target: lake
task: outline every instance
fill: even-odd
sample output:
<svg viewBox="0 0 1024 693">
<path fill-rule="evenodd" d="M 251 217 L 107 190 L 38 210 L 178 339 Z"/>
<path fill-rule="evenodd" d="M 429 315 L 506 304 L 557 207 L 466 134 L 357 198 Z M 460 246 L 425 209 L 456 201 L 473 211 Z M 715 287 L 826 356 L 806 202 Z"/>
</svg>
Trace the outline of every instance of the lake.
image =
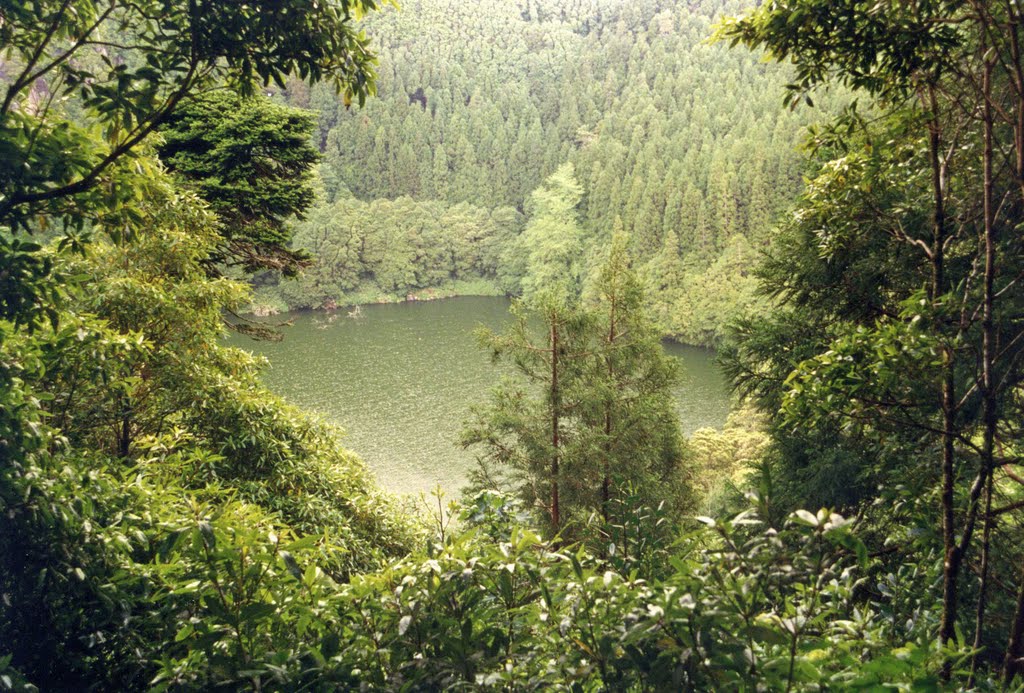
<svg viewBox="0 0 1024 693">
<path fill-rule="evenodd" d="M 492 364 L 488 354 L 479 347 L 472 332 L 480 325 L 497 330 L 508 322 L 508 299 L 491 297 L 461 297 L 434 301 L 362 306 L 360 318 L 348 318 L 346 309 L 333 313 L 298 313 L 274 317 L 275 322 L 292 321 L 281 342 L 258 342 L 233 334 L 229 342 L 267 357 L 272 365 L 263 375 L 269 388 L 300 407 L 316 411 L 346 431 L 344 444 L 361 455 L 387 490 L 403 493 L 429 492 L 439 483 L 449 495 L 456 495 L 474 461 L 474 451 L 460 449 L 455 442 L 473 404 L 486 402 L 489 391 L 506 371 Z M 729 397 L 721 375 L 713 364 L 713 351 L 667 343 L 666 351 L 682 362 L 682 377 L 676 395 L 682 428 L 686 435 L 703 426 L 721 427 L 729 411 Z"/>
</svg>

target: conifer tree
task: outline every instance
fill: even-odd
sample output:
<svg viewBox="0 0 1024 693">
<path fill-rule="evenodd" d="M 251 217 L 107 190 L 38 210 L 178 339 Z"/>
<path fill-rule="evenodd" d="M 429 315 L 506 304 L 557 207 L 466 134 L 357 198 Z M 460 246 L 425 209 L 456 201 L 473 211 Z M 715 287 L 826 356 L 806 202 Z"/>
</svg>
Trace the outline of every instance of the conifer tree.
<svg viewBox="0 0 1024 693">
<path fill-rule="evenodd" d="M 581 257 L 583 249 L 582 234 L 578 221 L 577 209 L 582 197 L 582 188 L 576 180 L 573 164 L 564 164 L 532 194 L 533 214 L 523 234 L 524 249 L 528 257 L 527 273 L 522 283 L 524 301 L 538 305 L 550 301 L 563 305 L 578 298 L 580 290 Z"/>
<path fill-rule="evenodd" d="M 584 302 L 558 300 L 557 295 L 543 291 L 535 304 L 516 303 L 514 326 L 503 336 L 484 331 L 482 339 L 494 358 L 512 363 L 518 376 L 497 387 L 489 406 L 479 409 L 463 436 L 462 445 L 482 447 L 476 486 L 511 486 L 533 508 L 553 534 L 590 540 L 605 550 L 609 542 L 623 547 L 638 503 L 652 508 L 667 500 L 677 514 L 689 508 L 689 493 L 684 471 L 685 454 L 672 392 L 677 375 L 674 363 L 663 352 L 658 333 L 643 311 L 644 292 L 627 256 L 627 236 L 618 232 Z M 582 529 L 590 516 L 600 518 L 600 532 L 587 532 Z"/>
<path fill-rule="evenodd" d="M 287 248 L 292 233 L 286 220 L 293 215 L 301 218 L 315 198 L 313 168 L 320 156 L 309 142 L 314 126 L 314 114 L 274 103 L 261 95 L 246 99 L 222 92 L 216 92 L 179 108 L 161 129 L 164 142 L 159 148 L 160 157 L 169 170 L 187 185 L 194 187 L 220 218 L 224 243 L 211 259 L 243 266 L 249 271 L 271 267 L 292 274 L 308 262 L 308 258 Z"/>
<path fill-rule="evenodd" d="M 620 231 L 613 236 L 608 253 L 592 287 L 590 311 L 593 315 L 594 360 L 581 407 L 582 429 L 591 432 L 596 449 L 591 458 L 600 461 L 599 468 L 591 471 L 590 478 L 599 475 L 599 509 L 607 532 L 614 541 L 617 527 L 623 527 L 630 518 L 614 515 L 612 500 L 628 490 L 652 507 L 669 498 L 675 512 L 683 512 L 690 504 L 682 467 L 685 455 L 672 390 L 678 378 L 678 366 L 664 352 L 656 326 L 648 317 L 644 308 L 645 297 L 641 281 L 631 265 L 626 234 Z M 620 512 L 627 509 L 619 504 Z"/>
<path fill-rule="evenodd" d="M 495 390 L 489 407 L 480 410 L 461 438 L 463 446 L 480 445 L 484 447 L 476 485 L 512 485 L 527 505 L 536 511 L 553 536 L 563 529 L 563 482 L 569 469 L 578 469 L 581 454 L 586 448 L 586 441 L 572 425 L 573 416 L 579 412 L 579 387 L 586 366 L 590 318 L 581 311 L 546 298 L 545 303 L 532 312 L 519 302 L 513 308 L 514 324 L 506 334 L 482 333 L 481 340 L 496 361 L 504 359 L 514 363 L 519 381 L 506 380 Z M 538 320 L 543 324 L 539 333 L 533 327 Z"/>
</svg>

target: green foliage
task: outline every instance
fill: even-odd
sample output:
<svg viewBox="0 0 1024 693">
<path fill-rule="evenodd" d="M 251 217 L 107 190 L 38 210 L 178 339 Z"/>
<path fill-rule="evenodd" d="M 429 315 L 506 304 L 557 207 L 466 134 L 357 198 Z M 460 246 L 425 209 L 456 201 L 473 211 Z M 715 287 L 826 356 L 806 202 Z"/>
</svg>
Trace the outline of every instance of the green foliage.
<svg viewBox="0 0 1024 693">
<path fill-rule="evenodd" d="M 507 276 L 507 258 L 520 231 L 519 215 L 507 207 L 489 211 L 466 204 L 449 205 L 439 202 L 420 202 L 407 198 L 366 203 L 352 198 L 340 198 L 331 205 L 316 207 L 307 219 L 296 225 L 294 247 L 313 256 L 313 263 L 297 280 L 275 283 L 269 276 L 264 293 L 274 296 L 289 308 L 312 308 L 424 298 L 453 293 L 501 294 L 519 279 Z"/>
<path fill-rule="evenodd" d="M 521 248 L 527 259 L 526 273 L 522 280 L 523 301 L 530 305 L 539 306 L 548 302 L 563 304 L 574 302 L 581 293 L 581 256 L 583 251 L 582 234 L 578 221 L 577 209 L 582 197 L 582 188 L 576 179 L 573 164 L 564 164 L 545 181 L 544 185 L 533 192 L 531 198 L 531 216 L 521 239 Z"/>
<path fill-rule="evenodd" d="M 562 504 L 560 496 L 572 475 L 590 472 L 586 455 L 592 440 L 573 424 L 576 406 L 583 394 L 583 385 L 588 367 L 586 354 L 593 332 L 593 316 L 578 310 L 551 303 L 533 313 L 520 303 L 514 303 L 511 311 L 514 321 L 508 332 L 500 335 L 485 331 L 480 332 L 481 344 L 490 351 L 493 359 L 507 359 L 516 367 L 517 379 L 504 379 L 494 391 L 490 405 L 476 410 L 462 437 L 462 446 L 484 445 L 477 485 L 484 489 L 514 484 L 526 505 L 554 534 L 562 529 Z M 587 484 L 581 484 L 580 493 L 587 494 Z M 535 322 L 541 322 L 542 330 L 534 329 Z M 589 488 L 595 500 L 597 488 Z"/>
<path fill-rule="evenodd" d="M 368 39 L 353 27 L 351 19 L 380 6 L 376 0 L 257 2 L 240 9 L 209 3 L 146 1 L 133 3 L 47 0 L 9 3 L 3 7 L 0 43 L 4 48 L 3 95 L 0 104 L 0 267 L 5 278 L 0 308 L 0 318 L 22 324 L 56 319 L 55 305 L 62 280 L 51 276 L 51 260 L 38 255 L 38 246 L 16 239 L 18 233 L 55 230 L 65 237 L 62 246 L 79 249 L 94 225 L 117 238 L 138 229 L 137 205 L 147 196 L 147 182 L 154 172 L 153 160 L 143 155 L 147 137 L 190 98 L 227 84 L 245 96 L 272 82 L 282 85 L 289 74 L 332 85 L 348 104 L 353 98 L 361 104 L 374 90 L 373 55 L 367 50 Z"/>
<path fill-rule="evenodd" d="M 1020 185 L 1024 98 L 1017 8 L 996 3 L 830 3 L 796 0 L 765 5 L 722 27 L 721 35 L 792 61 L 795 69 L 786 102 L 793 103 L 832 83 L 856 88 L 870 103 L 853 105 L 811 136 L 821 163 L 761 272 L 766 292 L 779 301 L 779 311 L 742 322 L 728 363 L 735 383 L 752 395 L 768 417 L 774 443 L 770 456 L 775 476 L 787 484 L 783 501 L 792 507 L 807 501 L 808 489 L 829 504 L 842 504 L 871 519 L 881 550 L 927 556 L 940 566 L 917 566 L 919 574 L 941 574 L 941 616 L 934 625 L 942 645 L 974 639 L 968 688 L 999 658 L 1007 687 L 1021 671 L 1018 661 L 1024 649 L 1024 586 L 1020 586 L 1020 546 L 999 528 L 1021 526 L 1016 504 L 1020 476 L 1012 468 L 1019 446 L 1020 335 L 1018 274 L 1024 189 Z M 874 510 L 883 501 L 900 508 L 896 517 L 883 517 Z M 947 659 L 940 674 L 949 682 L 955 662 Z M 1011 568 L 994 557 L 1012 553 Z M 888 545 L 905 534 L 904 545 Z"/>
<path fill-rule="evenodd" d="M 155 196 L 138 211 L 149 229 L 129 244 L 94 243 L 86 257 L 61 266 L 60 271 L 89 277 L 85 288 L 71 292 L 57 327 L 7 333 L 4 344 L 6 418 L 0 496 L 3 512 L 0 583 L 8 598 L 0 620 L 0 640 L 15 644 L 13 665 L 41 687 L 101 685 L 119 689 L 143 689 L 156 677 L 172 686 L 253 685 L 295 677 L 327 632 L 315 630 L 326 608 L 314 595 L 337 591 L 327 573 L 339 579 L 408 552 L 418 531 L 378 489 L 361 461 L 339 446 L 336 432 L 271 395 L 257 381 L 259 365 L 250 355 L 221 346 L 224 310 L 248 299 L 244 285 L 207 275 L 202 265 L 219 237 L 214 216 L 194 197 L 154 183 Z M 302 562 L 302 577 L 294 577 L 296 561 Z"/>
<path fill-rule="evenodd" d="M 29 693 L 39 690 L 36 686 L 28 682 L 17 670 L 10 666 L 11 655 L 0 656 L 0 682 L 6 690 Z"/>
<path fill-rule="evenodd" d="M 618 218 L 631 237 L 637 266 L 651 265 L 650 308 L 665 334 L 690 343 L 709 345 L 721 342 L 723 322 L 744 311 L 766 309 L 754 295 L 750 270 L 766 244 L 769 229 L 801 187 L 802 160 L 795 148 L 811 115 L 776 108 L 776 92 L 784 86 L 789 71 L 758 62 L 754 56 L 705 43 L 717 15 L 742 10 L 744 4 L 709 0 L 681 5 L 654 0 L 557 4 L 483 2 L 452 6 L 430 0 L 415 0 L 366 20 L 381 53 L 380 96 L 358 114 L 341 109 L 326 88 L 289 81 L 282 94 L 289 104 L 317 110 L 327 206 L 351 195 L 388 215 L 388 201 L 417 200 L 411 215 L 431 226 L 432 202 L 528 215 L 534 238 L 500 238 L 497 285 L 507 294 L 528 298 L 547 284 L 576 284 L 597 269 Z M 282 286 L 279 297 L 294 308 L 317 307 L 324 299 L 347 304 L 352 294 L 400 296 L 410 289 L 390 289 L 392 281 L 419 289 L 437 285 L 411 269 L 407 245 L 394 239 L 388 246 L 402 271 L 379 279 L 368 262 L 363 273 L 344 272 L 345 287 L 322 281 L 314 293 Z M 325 225 L 330 252 L 320 261 L 330 269 L 353 266 L 332 250 L 353 240 L 347 223 Z M 546 208 L 553 194 L 576 207 L 569 217 Z M 390 226 L 406 230 L 411 223 L 398 217 Z M 572 183 L 565 179 L 566 164 L 573 166 Z M 567 278 L 551 273 L 571 265 Z"/>
<path fill-rule="evenodd" d="M 114 356 L 82 349 L 90 345 L 89 324 L 77 328 L 76 339 L 48 367 L 48 387 L 62 413 L 61 426 L 72 440 L 91 449 L 131 456 L 135 441 L 177 428 L 183 445 L 204 447 L 218 456 L 219 462 L 197 469 L 191 484 L 230 483 L 242 498 L 276 512 L 298 532 L 333 533 L 340 544 L 351 544 L 347 552 L 338 556 L 338 568 L 348 571 L 379 551 L 399 551 L 404 539 L 400 521 L 392 516 L 361 461 L 337 445 L 338 432 L 276 399 L 257 382 L 259 364 L 248 354 L 221 346 L 222 311 L 246 301 L 245 287 L 225 279 L 206 277 L 201 265 L 218 238 L 208 212 L 201 211 L 187 194 L 157 205 L 151 233 L 124 247 L 99 246 L 86 268 L 103 289 L 85 293 L 78 308 L 106 321 L 98 329 L 102 347 L 121 349 Z M 108 370 L 96 371 L 95 363 L 110 363 Z M 111 441 L 109 430 L 118 431 Z"/>
<path fill-rule="evenodd" d="M 316 566 L 321 558 L 316 534 L 301 540 L 257 507 L 236 501 L 228 489 L 211 484 L 190 492 L 178 483 L 182 473 L 205 460 L 191 455 L 172 454 L 141 458 L 134 468 L 119 462 L 101 464 L 95 457 L 47 461 L 16 474 L 5 473 L 4 588 L 11 602 L 0 619 L 6 642 L 12 644 L 15 660 L 42 688 L 100 686 L 125 690 L 173 687 L 205 688 L 212 685 L 280 687 L 285 680 L 300 680 L 308 658 L 321 647 L 330 613 L 324 600 L 338 589 Z"/>
<path fill-rule="evenodd" d="M 483 498 L 462 516 L 474 528 L 430 542 L 424 554 L 413 554 L 383 570 L 338 586 L 317 569 L 316 536 L 298 540 L 254 507 L 229 500 L 226 489 L 183 490 L 174 479 L 196 461 L 175 455 L 142 459 L 134 469 L 117 465 L 83 471 L 76 463 L 19 477 L 33 490 L 5 521 L 19 526 L 21 555 L 36 559 L 23 570 L 39 579 L 19 582 L 43 605 L 27 613 L 4 611 L 4 628 L 18 615 L 21 637 L 41 663 L 60 657 L 62 686 L 74 681 L 123 689 L 232 687 L 283 690 L 367 685 L 387 690 L 445 687 L 711 688 L 759 686 L 799 690 L 877 684 L 927 685 L 936 652 L 927 638 L 889 639 L 888 624 L 857 604 L 863 549 L 847 521 L 832 513 L 796 513 L 779 528 L 764 527 L 751 512 L 688 535 L 673 551 L 670 576 L 652 583 L 618 572 L 579 549 L 558 549 L 514 524 L 515 511 L 498 496 Z M 54 521 L 68 541 L 65 551 L 52 551 Z M 89 488 L 89 500 L 74 500 L 70 490 Z M 55 642 L 54 634 L 82 635 Z"/>
<path fill-rule="evenodd" d="M 908 6 L 899 2 L 869 3 L 849 2 L 839 11 L 824 0 L 801 0 L 754 12 L 738 21 L 725 21 L 719 29 L 719 35 L 732 41 L 770 49 L 773 58 L 782 61 L 795 56 L 796 72 L 789 86 L 786 105 L 808 99 L 808 91 L 824 83 L 834 80 L 882 97 L 896 99 L 913 90 L 912 82 L 935 80 L 948 70 L 956 48 L 964 38 L 953 26 L 935 21 L 954 5 L 937 1 L 920 7 Z M 877 21 L 883 13 L 886 21 Z"/>
<path fill-rule="evenodd" d="M 757 279 L 751 269 L 758 264 L 760 257 L 744 237 L 734 237 L 708 267 L 682 267 L 673 257 L 670 243 L 645 268 L 650 287 L 648 303 L 664 334 L 687 344 L 708 345 L 720 345 L 725 340 L 730 322 L 738 315 L 763 313 L 772 310 L 772 304 L 758 293 Z"/>
<path fill-rule="evenodd" d="M 309 141 L 314 124 L 314 114 L 276 104 L 261 95 L 243 99 L 236 96 L 215 92 L 180 107 L 160 127 L 163 142 L 158 149 L 162 161 L 168 169 L 194 188 L 219 216 L 226 247 L 211 259 L 241 264 L 250 272 L 260 268 L 274 268 L 293 275 L 301 265 L 304 257 L 287 250 L 291 234 L 285 223 L 293 215 L 301 217 L 314 200 L 313 167 L 320 157 Z"/>
<path fill-rule="evenodd" d="M 849 507 L 872 496 L 881 485 L 902 482 L 928 456 L 936 454 L 936 438 L 921 433 L 938 424 L 941 350 L 958 342 L 955 313 L 966 309 L 957 297 L 943 294 L 954 285 L 971 286 L 971 254 L 979 248 L 972 234 L 960 234 L 945 243 L 943 273 L 949 280 L 944 289 L 927 288 L 934 274 L 931 174 L 927 158 L 925 114 L 912 106 L 900 106 L 870 121 L 853 108 L 815 133 L 812 141 L 822 160 L 790 222 L 780 229 L 758 274 L 763 292 L 776 302 L 776 310 L 740 321 L 725 360 L 732 379 L 769 417 L 781 479 L 799 479 L 788 502 L 796 506 L 810 497 L 821 503 Z M 972 216 L 970 204 L 959 196 L 951 199 L 948 214 Z M 965 392 L 972 367 L 965 363 L 955 376 L 957 392 Z M 737 36 L 766 19 L 758 14 L 748 24 L 726 25 L 726 31 Z M 808 65 L 826 57 L 810 51 Z M 965 175 L 973 173 L 973 163 L 963 161 Z M 853 23 L 852 34 L 864 28 Z M 847 50 L 861 50 L 854 41 Z"/>
<path fill-rule="evenodd" d="M 794 59 L 792 73 L 696 42 L 722 4 L 665 7 L 661 2 L 413 4 L 414 14 L 386 14 L 376 20 L 388 57 L 383 101 L 358 117 L 341 110 L 320 87 L 300 86 L 291 76 L 333 81 L 345 91 L 342 106 L 374 91 L 366 40 L 350 21 L 378 5 L 372 0 L 309 3 L 307 0 L 243 5 L 71 1 L 7 5 L 0 11 L 6 91 L 0 104 L 0 688 L 330 690 L 367 689 L 936 689 L 942 682 L 996 688 L 991 665 L 1005 646 L 1004 687 L 1017 677 L 1024 635 L 1024 588 L 1020 584 L 1020 152 L 1024 96 L 1013 4 L 771 2 L 721 30 L 734 39 Z M 258 383 L 259 362 L 221 344 L 224 316 L 251 299 L 241 284 L 208 272 L 225 238 L 281 249 L 287 215 L 304 212 L 312 150 L 302 144 L 312 122 L 268 103 L 200 97 L 225 82 L 247 98 L 261 82 L 317 108 L 326 201 L 301 222 L 295 241 L 322 258 L 300 284 L 255 277 L 287 304 L 317 307 L 373 292 L 395 296 L 481 285 L 524 294 L 537 313 L 522 312 L 508 335 L 488 337 L 494 355 L 511 360 L 521 377 L 496 389 L 491 407 L 480 411 L 465 443 L 480 444 L 525 505 L 494 492 L 474 496 L 457 530 L 442 515 L 438 534 L 418 552 L 424 533 L 378 490 L 333 430 L 272 396 Z M 770 435 L 753 509 L 727 520 L 726 477 L 738 477 L 761 455 L 766 442 L 748 422 L 696 434 L 692 446 L 711 465 L 697 480 L 718 517 L 691 531 L 690 452 L 682 443 L 669 392 L 674 374 L 658 343 L 658 329 L 703 344 L 739 305 L 753 309 L 726 357 L 734 380 L 762 411 Z M 791 80 L 791 102 L 832 76 L 877 98 L 867 119 L 855 106 L 813 136 L 821 164 L 761 273 L 765 298 L 746 274 L 801 166 L 787 149 L 801 120 L 770 115 L 752 76 Z M 143 142 L 159 124 L 168 123 L 167 162 L 203 191 L 213 211 L 158 173 Z M 253 140 L 282 147 L 271 157 L 286 175 L 261 178 Z M 795 509 L 818 497 L 855 519 Z M 216 147 L 197 130 L 215 114 L 226 128 L 216 132 Z M 974 648 L 966 644 L 963 612 L 975 606 Z M 53 247 L 23 242 L 25 232 L 61 237 Z M 658 290 L 649 321 L 640 276 Z M 467 35 L 461 49 L 437 52 L 454 33 Z"/>
<path fill-rule="evenodd" d="M 583 538 L 591 545 L 630 564 L 650 562 L 651 555 L 642 545 L 649 541 L 652 550 L 671 541 L 676 519 L 692 504 L 685 466 L 688 456 L 680 433 L 671 390 L 678 373 L 664 353 L 657 333 L 643 311 L 643 290 L 627 258 L 627 238 L 617 235 L 583 306 L 566 305 L 550 292 L 540 294 L 541 308 L 528 311 L 522 303 L 512 309 L 517 321 L 506 335 L 481 334 L 494 359 L 505 359 L 515 365 L 518 379 L 510 379 L 495 389 L 490 407 L 479 409 L 463 437 L 463 445 L 480 445 L 483 450 L 478 486 L 510 485 L 554 535 Z"/>
<path fill-rule="evenodd" d="M 740 490 L 746 488 L 756 467 L 763 461 L 769 442 L 769 436 L 764 432 L 761 418 L 756 411 L 749 407 L 741 407 L 731 412 L 722 430 L 707 428 L 698 429 L 687 439 L 693 456 L 700 463 L 693 466 L 696 485 L 699 489 L 705 514 L 717 516 L 734 501 Z"/>
<path fill-rule="evenodd" d="M 47 320 L 53 325 L 57 317 L 56 306 L 63 296 L 58 279 L 52 276 L 53 264 L 52 257 L 42 254 L 40 245 L 14 237 L 0 230 L 0 319 L 31 328 L 40 321 Z"/>
<path fill-rule="evenodd" d="M 367 39 L 353 28 L 350 17 L 379 7 L 375 0 L 318 3 L 305 0 L 292 1 L 255 3 L 238 12 L 211 3 L 199 7 L 187 2 L 49 2 L 15 3 L 4 7 L 0 41 L 5 47 L 5 86 L 0 108 L 0 195 L 0 226 L 11 231 L 30 230 L 42 216 L 80 232 L 86 224 L 102 220 L 109 233 L 124 233 L 135 222 L 133 206 L 143 195 L 147 161 L 133 157 L 146 137 L 187 98 L 225 82 L 250 95 L 258 84 L 283 83 L 287 74 L 332 83 L 346 98 L 362 101 L 374 90 L 373 56 L 367 51 Z M 35 286 L 45 270 L 33 280 L 20 283 L 17 293 L 25 292 L 29 306 L 44 295 Z M 4 265 L 15 264 L 18 251 L 3 243 Z M 72 108 L 85 117 L 71 117 Z"/>
<path fill-rule="evenodd" d="M 347 595 L 353 601 L 343 638 L 351 644 L 337 658 L 342 667 L 357 670 L 369 686 L 392 690 L 414 688 L 532 689 L 538 687 L 632 690 L 753 688 L 804 690 L 880 685 L 935 687 L 929 667 L 938 654 L 927 638 L 891 642 L 871 612 L 857 607 L 854 595 L 862 582 L 855 557 L 865 555 L 846 520 L 828 511 L 795 514 L 777 529 L 764 527 L 752 512 L 689 535 L 677 549 L 670 578 L 652 583 L 619 573 L 581 551 L 554 547 L 502 520 L 503 502 L 491 495 L 466 513 L 479 527 L 431 545 L 425 556 L 408 558 L 382 573 L 355 581 Z"/>
<path fill-rule="evenodd" d="M 876 611 L 856 595 L 866 587 L 851 568 L 865 550 L 844 521 L 828 512 L 796 514 L 785 526 L 765 530 L 749 515 L 679 539 L 678 505 L 649 502 L 665 488 L 629 466 L 615 480 L 608 521 L 571 528 L 582 535 L 611 537 L 592 542 L 603 559 L 576 548 L 554 547 L 520 526 L 516 507 L 495 496 L 480 500 L 464 517 L 470 533 L 445 537 L 375 573 L 380 557 L 406 555 L 413 538 L 384 503 L 375 503 L 357 465 L 329 441 L 325 430 L 276 401 L 252 381 L 252 360 L 216 345 L 221 306 L 246 298 L 240 286 L 206 276 L 200 264 L 217 237 L 210 218 L 189 195 L 167 195 L 145 210 L 151 231 L 127 245 L 97 244 L 71 271 L 92 273 L 91 290 L 75 296 L 70 307 L 93 316 L 65 316 L 59 333 L 18 336 L 16 354 L 39 353 L 46 370 L 19 356 L 34 389 L 50 396 L 39 403 L 71 447 L 4 470 L 1 580 L 13 606 L 0 616 L 4 642 L 20 643 L 10 664 L 43 689 L 56 685 L 49 662 L 64 661 L 59 684 L 123 689 L 176 688 L 421 687 L 723 688 L 753 686 L 801 689 L 894 683 L 926 685 L 934 674 L 938 654 L 929 641 L 934 606 L 907 600 L 915 575 L 884 577 L 897 592 Z M 585 333 L 594 347 L 609 335 L 612 298 L 621 308 L 616 321 L 633 336 L 616 349 L 566 372 L 597 388 L 588 406 L 577 409 L 579 422 L 604 425 L 605 405 L 631 393 L 628 378 L 650 372 L 626 367 L 658 345 L 641 321 L 642 296 L 619 239 L 588 297 L 597 306 Z M 131 413 L 127 459 L 110 424 Z M 894 631 L 890 614 L 914 614 L 914 626 Z M 627 381 L 596 380 L 609 364 Z M 604 440 L 596 434 L 588 450 L 600 455 Z M 622 425 L 647 426 L 626 416 Z"/>
</svg>

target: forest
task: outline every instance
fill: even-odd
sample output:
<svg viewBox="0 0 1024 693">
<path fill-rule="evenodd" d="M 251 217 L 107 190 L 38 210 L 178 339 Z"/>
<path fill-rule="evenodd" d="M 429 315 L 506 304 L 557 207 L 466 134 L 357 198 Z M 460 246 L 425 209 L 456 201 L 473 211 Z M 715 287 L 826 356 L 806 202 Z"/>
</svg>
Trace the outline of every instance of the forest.
<svg viewBox="0 0 1024 693">
<path fill-rule="evenodd" d="M 648 305 L 664 334 L 690 344 L 719 344 L 730 319 L 759 302 L 750 272 L 774 222 L 797 196 L 806 165 L 797 148 L 815 111 L 779 109 L 777 100 L 786 82 L 786 69 L 760 61 L 754 54 L 707 42 L 716 15 L 739 12 L 741 3 L 610 2 L 521 5 L 495 1 L 458 5 L 416 0 L 367 19 L 380 61 L 376 97 L 358 111 L 340 106 L 327 85 L 291 81 L 271 92 L 283 102 L 317 114 L 311 138 L 323 154 L 319 172 L 324 192 L 305 220 L 295 227 L 295 244 L 317 258 L 308 272 L 292 283 L 265 276 L 254 301 L 258 312 L 467 293 L 521 294 L 530 269 L 523 263 L 522 232 L 541 215 L 530 194 L 568 162 L 581 192 L 574 202 L 585 274 L 596 266 L 617 222 L 631 235 L 635 260 L 658 290 L 648 293 Z M 827 108 L 841 102 L 841 94 L 821 97 Z"/>
<path fill-rule="evenodd" d="M 784 0 L 758 5 L 738 0 L 487 0 L 477 3 L 359 0 L 5 0 L 0 10 L 0 690 L 528 690 L 617 691 L 1024 690 L 1024 459 L 1021 454 L 1024 275 L 1024 10 L 1013 0 Z M 459 441 L 479 462 L 461 496 L 416 499 L 388 494 L 335 425 L 271 392 L 261 377 L 269 363 L 224 338 L 288 339 L 287 321 L 253 320 L 252 315 L 454 295 L 513 296 L 510 321 L 476 336 L 495 364 L 495 387 L 473 409 Z M 726 425 L 683 436 L 672 393 L 681 377 L 662 340 L 714 346 L 735 401 Z"/>
</svg>

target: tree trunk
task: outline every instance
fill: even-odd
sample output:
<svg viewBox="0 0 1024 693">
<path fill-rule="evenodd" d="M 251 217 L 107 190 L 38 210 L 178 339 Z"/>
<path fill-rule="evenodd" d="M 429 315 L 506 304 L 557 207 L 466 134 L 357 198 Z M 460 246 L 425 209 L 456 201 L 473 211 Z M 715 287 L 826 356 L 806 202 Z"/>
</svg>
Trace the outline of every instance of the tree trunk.
<svg viewBox="0 0 1024 693">
<path fill-rule="evenodd" d="M 943 607 L 940 631 L 941 644 L 946 645 L 954 638 L 958 603 L 958 580 L 962 559 L 962 554 L 957 544 L 955 535 L 954 488 L 955 483 L 953 425 L 954 394 L 951 359 L 948 348 L 944 352 L 944 372 L 942 388 L 943 427 L 942 432 L 942 491 L 941 495 L 944 556 L 943 577 Z M 948 681 L 951 673 L 951 663 L 947 661 L 942 666 L 942 679 Z"/>
<path fill-rule="evenodd" d="M 943 608 L 939 634 L 943 646 L 954 638 L 957 613 L 958 580 L 962 557 L 956 542 L 955 525 L 955 408 L 954 356 L 951 346 L 945 345 L 942 349 L 941 405 L 942 475 L 941 509 L 944 553 L 943 576 Z M 934 203 L 933 219 L 932 270 L 931 300 L 936 304 L 945 293 L 944 258 L 946 235 L 943 165 L 941 161 L 941 140 L 938 103 L 934 87 L 929 87 L 927 95 L 931 118 L 929 125 L 929 153 Z M 944 662 L 941 673 L 942 679 L 948 682 L 951 672 L 951 662 Z M 940 336 L 945 329 L 940 318 L 937 326 Z"/>
<path fill-rule="evenodd" d="M 126 397 L 121 397 L 121 404 L 122 409 L 121 420 L 117 428 L 117 447 L 119 457 L 126 459 L 129 457 L 131 441 L 131 426 L 130 405 Z"/>
<path fill-rule="evenodd" d="M 1009 33 L 1012 61 L 1014 83 L 1017 97 L 1016 108 L 1016 121 L 1014 125 L 1014 143 L 1016 150 L 1016 175 L 1020 193 L 1012 212 L 1014 218 L 1018 218 L 1024 199 L 1024 68 L 1022 68 L 1022 59 L 1019 34 L 1022 18 L 1012 5 L 1007 5 L 1010 16 L 1010 29 Z M 1013 623 L 1005 654 L 1003 670 L 1004 685 L 1008 688 L 1017 675 L 1024 673 L 1024 615 L 1024 566 L 1022 566 L 1019 589 Z"/>
<path fill-rule="evenodd" d="M 979 593 L 976 613 L 974 646 L 976 651 L 972 659 L 971 672 L 968 687 L 972 687 L 984 628 L 992 521 L 991 508 L 994 462 L 994 449 L 997 424 L 997 395 L 993 370 L 995 358 L 996 340 L 993 311 L 995 298 L 994 283 L 996 268 L 996 230 L 993 205 L 993 113 L 991 101 L 991 82 L 993 66 L 990 60 L 986 60 L 982 83 L 982 93 L 984 98 L 983 119 L 983 181 L 984 247 L 985 261 L 983 291 L 982 352 L 983 437 L 982 450 L 982 472 L 986 487 L 986 505 L 982 549 Z"/>
<path fill-rule="evenodd" d="M 1016 676 L 1024 671 L 1024 628 L 1024 568 L 1021 570 L 1020 585 L 1017 600 L 1015 617 L 1005 655 L 1003 673 L 1004 685 L 1007 689 Z"/>
<path fill-rule="evenodd" d="M 611 438 L 613 426 L 612 403 L 606 400 L 605 407 L 605 415 L 604 428 L 605 438 L 604 463 L 601 496 L 603 520 L 607 532 L 610 518 L 610 470 L 612 443 Z M 616 297 L 614 292 L 610 298 L 609 331 L 607 337 L 607 352 L 606 356 L 608 383 L 612 385 L 614 377 L 614 367 L 612 359 L 612 352 L 616 337 Z"/>
<path fill-rule="evenodd" d="M 550 331 L 549 340 L 551 351 L 551 425 L 552 446 L 550 511 L 552 527 L 555 534 L 560 531 L 561 521 L 559 492 L 560 454 L 559 423 L 561 403 L 560 399 L 558 361 L 559 356 L 558 323 L 558 317 L 552 312 L 550 316 Z"/>
<path fill-rule="evenodd" d="M 977 669 L 982 651 L 982 641 L 986 614 L 991 541 L 991 537 L 994 520 L 991 512 L 993 484 L 993 470 L 989 468 L 986 482 L 985 516 L 981 553 L 981 561 L 979 581 L 979 594 L 976 608 L 975 625 L 975 635 L 973 645 L 975 651 L 972 657 L 970 673 L 966 688 L 974 689 Z"/>
</svg>

